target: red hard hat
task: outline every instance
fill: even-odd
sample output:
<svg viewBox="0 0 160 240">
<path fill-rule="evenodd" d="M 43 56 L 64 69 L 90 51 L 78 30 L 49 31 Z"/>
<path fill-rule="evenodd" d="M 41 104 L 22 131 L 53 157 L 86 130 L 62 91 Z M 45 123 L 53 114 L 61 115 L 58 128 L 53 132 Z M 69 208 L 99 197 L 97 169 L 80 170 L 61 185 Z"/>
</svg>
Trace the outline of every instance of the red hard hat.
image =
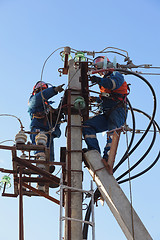
<svg viewBox="0 0 160 240">
<path fill-rule="evenodd" d="M 105 56 L 100 56 L 96 57 L 93 61 L 93 65 L 98 68 L 103 68 L 101 67 L 103 62 L 104 62 Z M 107 58 L 108 63 L 109 61 L 109 59 Z"/>
<path fill-rule="evenodd" d="M 42 81 L 38 81 L 33 88 L 33 95 L 41 89 L 43 90 L 48 88 L 48 84 L 46 84 L 46 83 Z"/>
</svg>

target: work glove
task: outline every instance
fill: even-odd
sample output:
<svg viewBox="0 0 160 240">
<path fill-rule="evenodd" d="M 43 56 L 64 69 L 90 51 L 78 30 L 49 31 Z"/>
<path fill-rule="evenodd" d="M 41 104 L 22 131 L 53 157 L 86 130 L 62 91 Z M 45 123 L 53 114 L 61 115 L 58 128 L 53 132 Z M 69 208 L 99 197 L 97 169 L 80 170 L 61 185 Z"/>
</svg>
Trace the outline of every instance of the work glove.
<svg viewBox="0 0 160 240">
<path fill-rule="evenodd" d="M 90 78 L 90 79 L 93 84 L 95 83 L 99 83 L 101 79 L 101 78 L 94 75 Z"/>
<path fill-rule="evenodd" d="M 55 91 L 60 93 L 60 92 L 64 91 L 63 86 L 66 84 L 61 84 L 63 85 L 60 85 L 54 88 Z"/>
<path fill-rule="evenodd" d="M 113 72 L 115 70 L 109 70 L 111 71 L 106 71 L 104 75 L 105 77 L 110 76 Z"/>
</svg>

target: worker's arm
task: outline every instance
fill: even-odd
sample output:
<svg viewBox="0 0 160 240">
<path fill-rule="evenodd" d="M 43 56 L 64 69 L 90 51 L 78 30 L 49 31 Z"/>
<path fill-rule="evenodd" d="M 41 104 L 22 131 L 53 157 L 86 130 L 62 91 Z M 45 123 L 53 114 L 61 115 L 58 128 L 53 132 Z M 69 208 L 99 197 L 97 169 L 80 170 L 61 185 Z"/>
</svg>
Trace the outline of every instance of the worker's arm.
<svg viewBox="0 0 160 240">
<path fill-rule="evenodd" d="M 98 77 L 94 76 L 91 79 L 92 83 L 93 81 L 99 84 L 99 86 L 103 86 L 105 88 L 113 90 L 117 89 L 123 84 L 124 80 L 124 79 L 123 75 L 118 72 L 114 73 L 116 74 L 111 73 L 110 75 L 103 78 Z"/>
<path fill-rule="evenodd" d="M 55 87 L 51 87 L 49 88 L 48 88 L 42 91 L 42 93 L 40 92 L 30 97 L 29 104 L 29 108 L 35 107 L 39 107 L 39 106 L 43 105 L 43 99 L 44 101 L 49 99 L 54 96 L 58 94 L 58 91 L 55 91 Z"/>
</svg>

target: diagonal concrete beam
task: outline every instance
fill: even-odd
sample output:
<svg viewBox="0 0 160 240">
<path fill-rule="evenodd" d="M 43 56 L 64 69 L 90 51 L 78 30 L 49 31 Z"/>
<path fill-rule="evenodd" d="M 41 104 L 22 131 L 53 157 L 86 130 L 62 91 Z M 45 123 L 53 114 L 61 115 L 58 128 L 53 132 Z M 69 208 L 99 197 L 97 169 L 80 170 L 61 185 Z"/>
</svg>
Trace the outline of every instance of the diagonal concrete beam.
<svg viewBox="0 0 160 240">
<path fill-rule="evenodd" d="M 103 164 L 101 160 L 101 156 L 98 151 L 94 150 L 92 150 L 85 153 L 84 156 L 90 168 L 88 169 L 90 173 L 97 185 L 97 186 L 103 197 L 110 209 L 117 221 L 125 235 L 128 240 L 150 240 L 152 239 L 150 235 L 140 219 L 134 209 L 132 208 L 130 203 L 126 196 L 113 176 L 108 173 Z M 133 215 L 133 225 L 132 222 L 131 211 Z M 134 230 L 133 228 L 132 226 L 134 226 Z"/>
</svg>

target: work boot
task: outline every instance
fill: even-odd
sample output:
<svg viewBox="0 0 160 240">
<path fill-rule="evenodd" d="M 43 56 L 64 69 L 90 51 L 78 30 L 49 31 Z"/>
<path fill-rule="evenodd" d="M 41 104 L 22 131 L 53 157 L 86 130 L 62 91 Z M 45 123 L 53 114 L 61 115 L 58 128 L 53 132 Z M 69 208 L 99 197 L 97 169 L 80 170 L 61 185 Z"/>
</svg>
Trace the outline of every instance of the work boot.
<svg viewBox="0 0 160 240">
<path fill-rule="evenodd" d="M 85 153 L 90 150 L 86 148 L 84 148 L 83 147 L 82 152 Z"/>
</svg>

